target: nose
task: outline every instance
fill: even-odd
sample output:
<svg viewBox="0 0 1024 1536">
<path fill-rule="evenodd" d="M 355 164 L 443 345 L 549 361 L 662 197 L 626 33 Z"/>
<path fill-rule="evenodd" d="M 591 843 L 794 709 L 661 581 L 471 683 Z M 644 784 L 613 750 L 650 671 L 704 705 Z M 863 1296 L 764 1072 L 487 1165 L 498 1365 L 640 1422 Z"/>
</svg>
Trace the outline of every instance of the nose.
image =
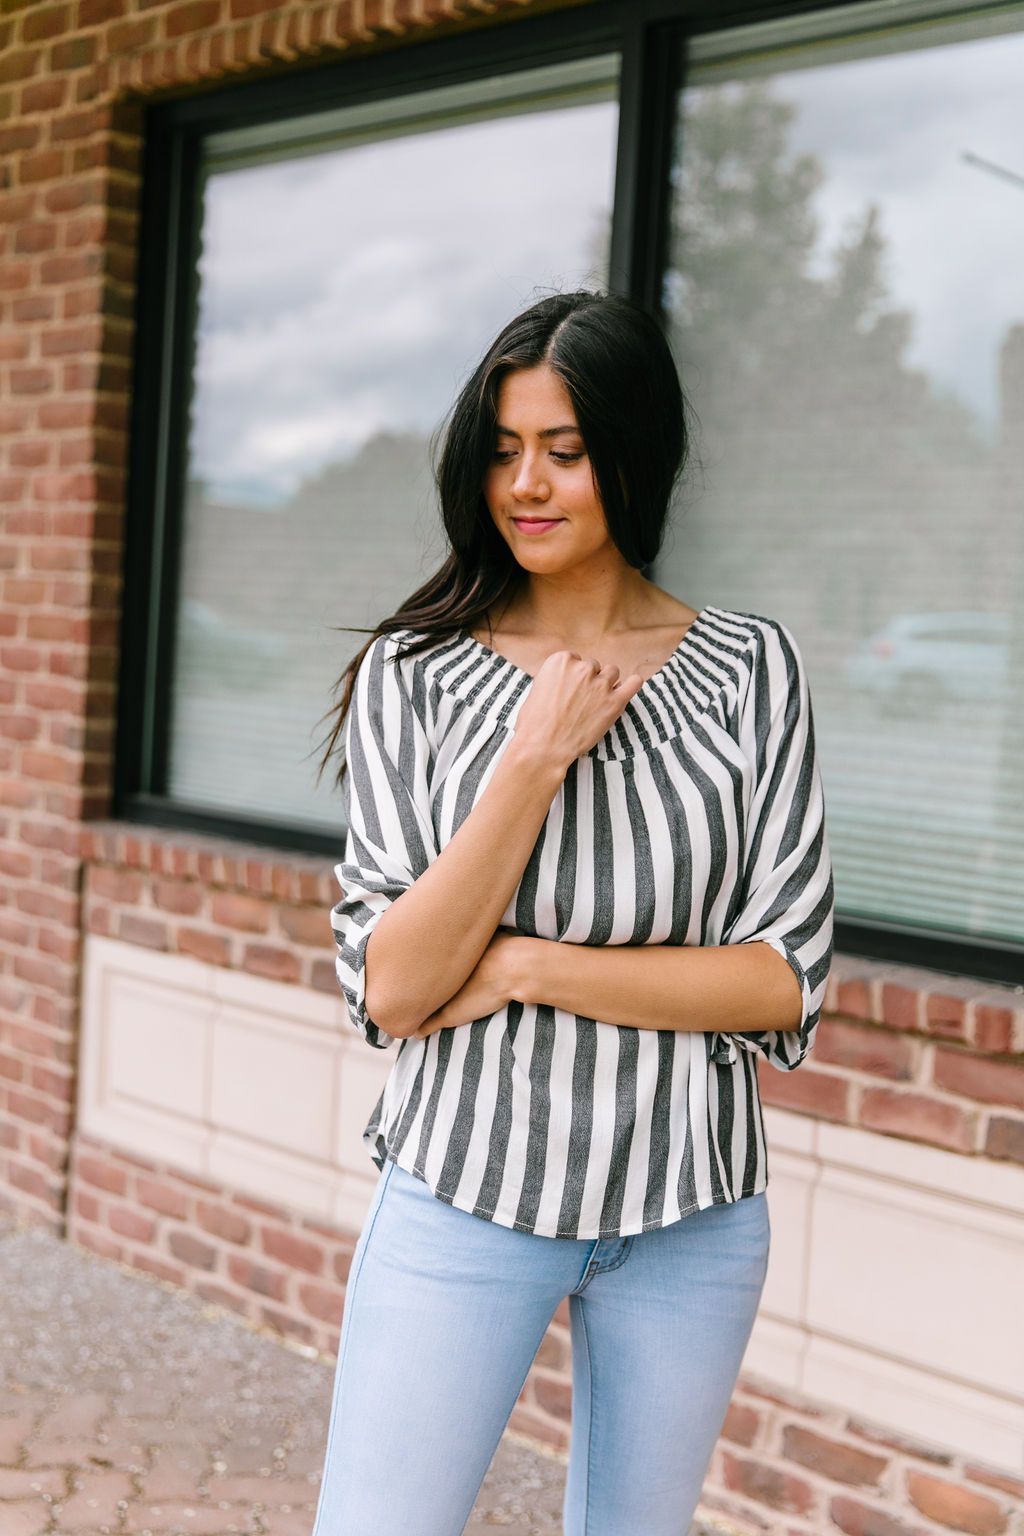
<svg viewBox="0 0 1024 1536">
<path fill-rule="evenodd" d="M 520 500 L 546 500 L 549 494 L 548 483 L 541 470 L 541 466 L 530 453 L 524 452 L 521 457 L 518 469 L 513 482 L 513 494 Z"/>
</svg>

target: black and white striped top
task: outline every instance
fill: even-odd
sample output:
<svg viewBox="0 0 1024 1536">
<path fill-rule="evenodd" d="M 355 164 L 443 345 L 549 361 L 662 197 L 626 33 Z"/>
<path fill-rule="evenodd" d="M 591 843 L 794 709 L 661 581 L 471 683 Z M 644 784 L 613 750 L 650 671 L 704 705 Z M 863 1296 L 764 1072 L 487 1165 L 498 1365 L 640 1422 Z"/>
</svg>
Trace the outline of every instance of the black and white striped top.
<svg viewBox="0 0 1024 1536">
<path fill-rule="evenodd" d="M 722 944 L 765 940 L 785 958 L 801 984 L 801 1021 L 793 1030 L 758 1029 L 755 1017 L 742 1032 L 642 1029 L 515 1001 L 475 1022 L 400 1041 L 393 1066 L 362 1137 L 379 1171 L 387 1157 L 427 1183 L 438 1199 L 502 1225 L 549 1236 L 599 1238 L 660 1228 L 693 1211 L 760 1192 L 768 1177 L 757 1067 L 759 1056 L 781 1071 L 797 1068 L 813 1045 L 832 955 L 833 882 L 806 674 L 794 637 L 778 620 L 706 605 L 667 662 L 634 693 L 610 731 L 568 768 L 501 925 L 526 934 L 578 944 Z M 509 740 L 532 676 L 465 632 L 409 658 L 400 652 L 417 631 L 400 630 L 377 637 L 359 665 L 347 721 L 346 846 L 335 870 L 343 895 L 332 911 L 337 974 L 353 1024 L 372 1047 L 395 1044 L 366 1014 L 364 994 L 365 950 L 375 922 L 441 851 L 474 807 Z"/>
</svg>

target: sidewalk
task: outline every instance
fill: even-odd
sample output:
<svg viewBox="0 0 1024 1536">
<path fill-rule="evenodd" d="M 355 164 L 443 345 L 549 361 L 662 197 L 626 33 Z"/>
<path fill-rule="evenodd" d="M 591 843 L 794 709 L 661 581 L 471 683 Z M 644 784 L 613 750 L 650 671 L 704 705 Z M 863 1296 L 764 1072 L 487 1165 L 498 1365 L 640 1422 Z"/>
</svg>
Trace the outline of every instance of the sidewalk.
<svg viewBox="0 0 1024 1536">
<path fill-rule="evenodd" d="M 243 1320 L 160 1282 L 70 1246 L 40 1229 L 22 1228 L 0 1216 L 0 1533 L 4 1536 L 186 1536 L 311 1536 L 334 1377 L 332 1365 L 248 1327 Z M 559 1532 L 565 1467 L 506 1432 L 479 1496 L 465 1536 L 480 1536 L 499 1529 L 512 1536 Z M 721 1529 L 700 1524 L 690 1536 L 721 1536 Z"/>
</svg>

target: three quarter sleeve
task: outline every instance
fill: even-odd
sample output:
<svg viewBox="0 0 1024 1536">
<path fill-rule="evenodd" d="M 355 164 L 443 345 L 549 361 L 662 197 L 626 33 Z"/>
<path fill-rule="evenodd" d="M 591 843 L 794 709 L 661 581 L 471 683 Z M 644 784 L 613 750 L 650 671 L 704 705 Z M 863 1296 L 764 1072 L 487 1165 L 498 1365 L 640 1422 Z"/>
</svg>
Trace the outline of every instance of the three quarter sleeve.
<svg viewBox="0 0 1024 1536">
<path fill-rule="evenodd" d="M 794 637 L 782 621 L 763 620 L 755 640 L 750 679 L 738 716 L 738 744 L 755 768 L 746 822 L 739 910 L 723 936 L 723 943 L 766 942 L 788 963 L 800 987 L 800 1020 L 792 1029 L 722 1032 L 715 1041 L 713 1053 L 717 1061 L 735 1061 L 737 1047 L 762 1054 L 778 1070 L 798 1068 L 812 1047 L 823 1003 L 833 949 L 834 884 L 824 813 L 824 796 L 815 745 L 813 715 L 804 662 Z"/>
<path fill-rule="evenodd" d="M 336 974 L 353 1025 L 371 1046 L 384 1050 L 397 1038 L 386 1033 L 369 1016 L 366 1006 L 366 951 L 371 933 L 384 913 L 428 866 L 437 853 L 429 799 L 430 743 L 404 680 L 393 637 L 386 634 L 376 637 L 361 660 L 354 682 L 345 731 L 347 771 L 342 786 L 347 825 L 343 859 L 333 867 L 342 893 L 330 914 L 336 949 Z"/>
</svg>

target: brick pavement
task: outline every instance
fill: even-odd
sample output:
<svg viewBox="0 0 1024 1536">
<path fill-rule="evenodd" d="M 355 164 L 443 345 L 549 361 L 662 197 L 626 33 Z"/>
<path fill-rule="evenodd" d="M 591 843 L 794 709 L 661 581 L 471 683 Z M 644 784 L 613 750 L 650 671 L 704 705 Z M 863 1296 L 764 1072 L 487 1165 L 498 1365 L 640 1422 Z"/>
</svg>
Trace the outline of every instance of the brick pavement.
<svg viewBox="0 0 1024 1536">
<path fill-rule="evenodd" d="M 0 1219 L 0 1536 L 269 1536 L 310 1536 L 323 1457 L 333 1381 L 333 1364 L 157 1279 L 73 1247 L 49 1233 Z M 506 1432 L 480 1493 L 465 1536 L 480 1536 L 499 1527 L 510 1536 L 535 1536 L 560 1530 L 564 1463 Z M 726 1527 L 698 1524 L 690 1536 L 721 1536 Z"/>
</svg>

